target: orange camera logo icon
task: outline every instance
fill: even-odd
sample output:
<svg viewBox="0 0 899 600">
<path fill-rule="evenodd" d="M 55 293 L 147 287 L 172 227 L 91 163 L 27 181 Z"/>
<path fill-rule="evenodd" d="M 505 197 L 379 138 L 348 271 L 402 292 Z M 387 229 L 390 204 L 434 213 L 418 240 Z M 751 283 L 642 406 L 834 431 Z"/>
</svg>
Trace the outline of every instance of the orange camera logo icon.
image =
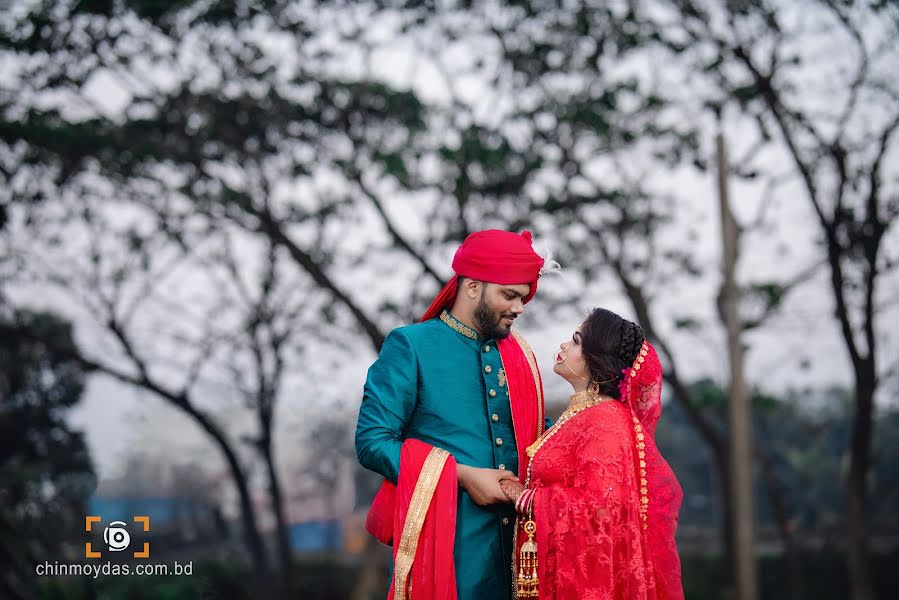
<svg viewBox="0 0 899 600">
<path fill-rule="evenodd" d="M 130 544 L 130 536 L 123 521 L 113 521 L 103 530 L 103 538 L 110 552 L 120 552 L 126 550 Z M 143 532 L 150 532 L 150 516 L 134 516 L 133 521 L 143 525 Z M 102 552 L 93 550 L 90 540 L 85 545 L 85 558 L 101 558 Z M 143 542 L 143 550 L 133 552 L 133 558 L 149 558 L 150 548 L 149 542 Z M 103 521 L 100 516 L 85 516 L 85 527 L 87 532 L 91 532 L 93 524 Z"/>
</svg>

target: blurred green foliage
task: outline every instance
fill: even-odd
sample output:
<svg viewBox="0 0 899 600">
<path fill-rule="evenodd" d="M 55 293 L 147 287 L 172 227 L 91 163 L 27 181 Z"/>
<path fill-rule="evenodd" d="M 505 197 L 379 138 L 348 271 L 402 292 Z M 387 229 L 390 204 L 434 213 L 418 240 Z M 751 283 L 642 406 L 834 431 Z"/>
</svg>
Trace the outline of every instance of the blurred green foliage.
<svg viewBox="0 0 899 600">
<path fill-rule="evenodd" d="M 80 400 L 87 371 L 79 362 L 46 352 L 46 342 L 61 349 L 74 348 L 71 324 L 48 313 L 22 313 L 11 319 L 0 318 L 0 598 L 17 598 L 33 586 L 35 564 L 72 551 L 72 540 L 81 539 L 88 498 L 96 483 L 88 448 L 81 433 L 72 429 L 67 420 L 69 410 Z"/>
</svg>

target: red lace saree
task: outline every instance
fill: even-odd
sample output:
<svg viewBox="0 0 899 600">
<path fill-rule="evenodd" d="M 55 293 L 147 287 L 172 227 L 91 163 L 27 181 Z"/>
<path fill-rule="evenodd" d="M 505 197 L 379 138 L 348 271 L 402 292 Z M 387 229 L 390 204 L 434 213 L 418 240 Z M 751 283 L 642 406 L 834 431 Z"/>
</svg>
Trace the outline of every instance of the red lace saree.
<svg viewBox="0 0 899 600">
<path fill-rule="evenodd" d="M 645 343 L 639 358 L 622 382 L 623 401 L 603 401 L 573 416 L 545 441 L 532 458 L 529 489 L 534 490 L 533 510 L 536 532 L 540 599 L 596 600 L 601 599 L 654 600 L 683 599 L 680 564 L 674 538 L 682 493 L 676 478 L 654 444 L 654 429 L 660 415 L 661 369 L 653 348 Z M 526 518 L 520 517 L 517 535 L 518 549 L 527 537 L 521 528 Z"/>
</svg>

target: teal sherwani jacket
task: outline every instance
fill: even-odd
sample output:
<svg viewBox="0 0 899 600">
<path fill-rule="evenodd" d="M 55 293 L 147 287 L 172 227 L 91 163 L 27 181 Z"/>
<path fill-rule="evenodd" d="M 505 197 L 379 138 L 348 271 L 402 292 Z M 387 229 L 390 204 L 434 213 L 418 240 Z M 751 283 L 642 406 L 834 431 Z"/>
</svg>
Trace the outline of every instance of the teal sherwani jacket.
<svg viewBox="0 0 899 600">
<path fill-rule="evenodd" d="M 401 445 L 406 438 L 414 438 L 450 452 L 458 463 L 475 467 L 502 468 L 518 473 L 518 458 L 505 373 L 495 341 L 479 339 L 474 331 L 444 312 L 442 317 L 395 329 L 387 336 L 377 360 L 369 369 L 355 436 L 357 457 L 362 465 L 396 483 L 399 471 Z M 459 488 L 454 553 L 459 600 L 506 600 L 511 597 L 511 561 L 515 513 L 511 503 L 479 508 L 462 488 Z"/>
</svg>

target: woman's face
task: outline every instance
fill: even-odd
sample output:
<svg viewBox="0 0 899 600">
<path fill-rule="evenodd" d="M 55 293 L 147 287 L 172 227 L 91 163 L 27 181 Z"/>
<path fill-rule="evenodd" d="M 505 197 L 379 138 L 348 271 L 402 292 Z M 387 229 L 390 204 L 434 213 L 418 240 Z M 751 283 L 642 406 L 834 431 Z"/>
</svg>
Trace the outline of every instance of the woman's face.
<svg viewBox="0 0 899 600">
<path fill-rule="evenodd" d="M 560 350 L 555 358 L 555 363 L 553 369 L 555 373 L 572 383 L 589 381 L 589 372 L 584 358 L 582 352 L 582 341 L 581 330 L 582 326 L 579 326 L 570 339 L 560 344 Z"/>
</svg>

